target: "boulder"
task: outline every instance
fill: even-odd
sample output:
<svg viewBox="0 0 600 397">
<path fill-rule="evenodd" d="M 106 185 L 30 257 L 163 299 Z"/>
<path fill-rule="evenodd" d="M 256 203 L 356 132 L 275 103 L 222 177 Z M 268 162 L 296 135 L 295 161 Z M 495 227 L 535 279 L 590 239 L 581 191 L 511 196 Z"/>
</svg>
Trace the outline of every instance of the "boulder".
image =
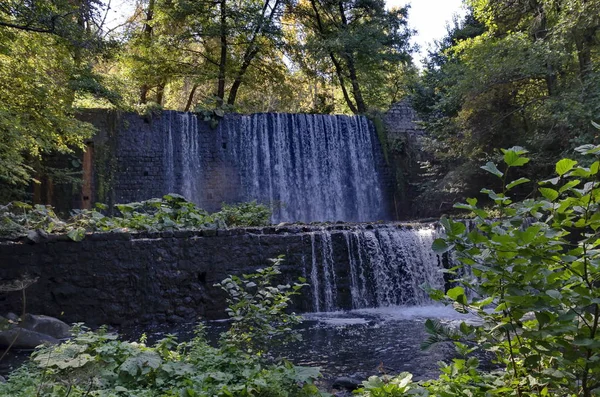
<svg viewBox="0 0 600 397">
<path fill-rule="evenodd" d="M 362 385 L 361 381 L 358 380 L 350 377 L 337 377 L 331 386 L 335 389 L 352 391 L 355 390 L 361 386 Z"/>
<path fill-rule="evenodd" d="M 71 337 L 71 327 L 67 324 L 55 318 L 49 316 L 39 315 L 25 314 L 19 326 L 24 329 L 47 335 L 56 339 L 63 339 Z"/>
<path fill-rule="evenodd" d="M 59 340 L 51 336 L 37 332 L 21 328 L 15 328 L 0 332 L 0 348 L 6 348 L 12 344 L 12 348 L 17 349 L 33 349 L 38 346 L 44 344 L 58 344 Z"/>
<path fill-rule="evenodd" d="M 17 322 L 19 321 L 19 316 L 14 313 L 11 312 L 6 315 L 6 317 L 7 319 L 16 323 Z"/>
</svg>

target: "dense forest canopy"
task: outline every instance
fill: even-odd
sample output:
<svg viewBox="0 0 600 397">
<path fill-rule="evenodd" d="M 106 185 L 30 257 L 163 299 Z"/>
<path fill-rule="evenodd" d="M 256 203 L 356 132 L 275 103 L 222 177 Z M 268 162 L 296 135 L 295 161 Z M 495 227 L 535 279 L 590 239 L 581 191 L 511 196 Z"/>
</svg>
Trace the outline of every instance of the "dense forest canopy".
<svg viewBox="0 0 600 397">
<path fill-rule="evenodd" d="M 162 108 L 187 111 L 290 112 L 341 113 L 365 114 L 387 110 L 392 103 L 409 97 L 427 129 L 432 179 L 423 187 L 469 195 L 468 186 L 480 186 L 476 163 L 494 156 L 494 148 L 520 145 L 531 149 L 537 165 L 531 174 L 545 174 L 557 156 L 583 142 L 595 142 L 597 132 L 590 123 L 599 117 L 600 97 L 599 45 L 600 0 L 467 0 L 468 16 L 449 25 L 448 33 L 430 52 L 421 71 L 413 62 L 415 48 L 411 45 L 410 8 L 388 9 L 383 0 L 137 0 L 129 18 L 120 26 L 106 26 L 109 3 L 101 0 L 7 0 L 0 2 L 0 182 L 4 187 L 28 185 L 39 175 L 58 171 L 43 162 L 47 154 L 68 152 L 81 146 L 93 132 L 90 126 L 74 118 L 80 108 L 113 108 L 146 112 Z"/>
<path fill-rule="evenodd" d="M 429 148 L 434 152 L 440 178 L 437 189 L 473 195 L 483 185 L 480 179 L 484 176 L 478 165 L 498 155 L 495 148 L 519 145 L 530 149 L 537 165 L 525 171 L 537 179 L 551 173 L 555 159 L 583 143 L 597 143 L 598 135 L 591 121 L 600 119 L 600 1 L 530 0 L 467 0 L 471 10 L 464 20 L 455 22 L 445 37 L 430 54 L 418 83 L 413 86 L 413 105 L 424 119 L 424 124 L 431 136 Z"/>
</svg>

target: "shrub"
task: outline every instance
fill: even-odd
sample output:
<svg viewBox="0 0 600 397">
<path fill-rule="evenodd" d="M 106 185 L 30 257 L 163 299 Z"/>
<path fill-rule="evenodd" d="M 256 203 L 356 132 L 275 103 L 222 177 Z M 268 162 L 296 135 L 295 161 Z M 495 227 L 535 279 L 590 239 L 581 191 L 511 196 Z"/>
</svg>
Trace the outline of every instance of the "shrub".
<svg viewBox="0 0 600 397">
<path fill-rule="evenodd" d="M 242 282 L 240 278 L 231 278 L 223 282 L 235 285 L 224 288 L 230 292 L 244 295 L 249 291 L 258 296 L 271 296 L 261 302 L 261 313 L 270 313 L 267 319 L 250 319 L 257 314 L 256 310 L 243 306 L 254 306 L 252 299 L 230 297 L 237 304 L 233 312 L 242 317 L 234 317 L 232 326 L 220 346 L 214 347 L 209 344 L 204 336 L 203 327 L 199 325 L 194 339 L 189 342 L 178 342 L 174 336 L 168 336 L 151 346 L 146 345 L 144 336 L 139 342 L 120 341 L 116 334 L 108 333 L 104 327 L 94 332 L 80 325 L 76 326 L 73 339 L 58 346 L 39 348 L 29 362 L 9 376 L 7 383 L 0 384 L 0 396 L 21 397 L 39 396 L 56 397 L 110 396 L 137 397 L 203 397 L 226 396 L 299 397 L 322 396 L 313 382 L 319 375 L 319 368 L 298 367 L 284 360 L 270 362 L 260 355 L 242 348 L 240 344 L 230 342 L 240 335 L 246 340 L 264 340 L 265 322 L 295 317 L 285 313 L 289 296 L 295 292 L 269 285 L 273 276 L 279 273 L 276 264 L 244 278 L 257 286 Z M 271 325 L 274 336 L 287 332 L 288 324 L 280 321 Z M 239 324 L 264 324 L 257 328 L 240 328 Z"/>
<path fill-rule="evenodd" d="M 450 271 L 457 279 L 459 285 L 445 292 L 433 291 L 432 296 L 451 304 L 460 312 L 469 312 L 479 317 L 480 323 L 461 324 L 459 328 L 450 330 L 436 322 L 428 321 L 427 327 L 432 336 L 425 344 L 430 345 L 442 341 L 452 341 L 461 355 L 467 356 L 477 350 L 493 354 L 493 361 L 500 369 L 490 373 L 480 372 L 476 358 L 455 359 L 451 364 L 441 364 L 442 374 L 439 379 L 411 386 L 405 395 L 460 396 L 578 396 L 589 397 L 600 394 L 600 204 L 599 160 L 600 146 L 586 145 L 576 149 L 581 155 L 596 157 L 583 166 L 573 159 L 563 159 L 556 163 L 556 176 L 539 183 L 538 196 L 514 203 L 510 196 L 514 188 L 530 181 L 524 178 L 510 180 L 511 169 L 528 164 L 527 151 L 519 147 L 503 150 L 504 166 L 502 172 L 494 162 L 481 167 L 501 180 L 502 190 L 497 192 L 489 189 L 482 190 L 495 204 L 490 210 L 479 207 L 476 198 L 455 206 L 473 213 L 474 217 L 468 224 L 445 218 L 441 220 L 446 236 L 434 242 L 433 249 L 440 254 L 451 251 L 459 265 Z M 366 386 L 357 393 L 364 396 L 393 396 L 402 394 L 384 393 L 383 385 L 370 389 Z"/>
<path fill-rule="evenodd" d="M 267 206 L 263 204 L 259 204 L 255 201 L 243 203 L 233 205 L 222 204 L 222 210 L 215 215 L 221 220 L 230 227 L 239 226 L 265 226 L 270 224 L 270 220 L 272 213 L 271 209 Z"/>
<path fill-rule="evenodd" d="M 220 212 L 210 214 L 178 194 L 169 194 L 159 198 L 138 202 L 114 205 L 115 216 L 104 215 L 108 207 L 98 203 L 93 210 L 73 210 L 70 218 L 65 221 L 58 218 L 51 206 L 37 205 L 15 202 L 0 207 L 0 237 L 17 238 L 38 230 L 48 233 L 67 234 L 73 241 L 81 241 L 88 232 L 127 231 L 150 231 L 197 230 L 202 229 L 268 225 L 272 212 L 267 206 L 253 202 L 230 206 L 225 204 Z"/>
</svg>

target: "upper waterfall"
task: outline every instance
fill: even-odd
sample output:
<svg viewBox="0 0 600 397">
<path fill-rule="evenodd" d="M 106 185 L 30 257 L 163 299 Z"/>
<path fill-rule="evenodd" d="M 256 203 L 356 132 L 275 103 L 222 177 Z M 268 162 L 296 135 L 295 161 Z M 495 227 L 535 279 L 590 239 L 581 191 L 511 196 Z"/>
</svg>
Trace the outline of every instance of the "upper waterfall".
<svg viewBox="0 0 600 397">
<path fill-rule="evenodd" d="M 215 130 L 209 131 L 204 123 L 198 121 L 195 115 L 187 113 L 165 112 L 161 122 L 164 138 L 165 190 L 180 193 L 203 208 L 213 198 L 208 192 L 232 183 L 238 185 L 235 197 L 227 197 L 221 201 L 258 201 L 273 206 L 273 222 L 290 221 L 372 221 L 386 218 L 386 205 L 378 167 L 382 160 L 381 149 L 371 123 L 364 117 L 299 114 L 277 114 L 227 115 Z M 211 139 L 217 143 L 217 150 L 212 152 L 205 149 Z M 215 166 L 215 158 L 219 158 L 221 162 Z"/>
</svg>

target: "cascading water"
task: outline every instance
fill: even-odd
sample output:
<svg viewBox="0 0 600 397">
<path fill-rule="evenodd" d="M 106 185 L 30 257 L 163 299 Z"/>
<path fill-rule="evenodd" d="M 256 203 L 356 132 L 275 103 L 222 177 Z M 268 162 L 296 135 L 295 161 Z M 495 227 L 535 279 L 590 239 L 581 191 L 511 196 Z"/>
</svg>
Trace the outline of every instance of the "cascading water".
<svg viewBox="0 0 600 397">
<path fill-rule="evenodd" d="M 200 204 L 203 189 L 202 178 L 203 170 L 200 138 L 198 120 L 194 114 L 189 113 L 165 112 L 162 127 L 165 136 L 164 171 L 165 193 L 178 193 L 190 200 Z"/>
<path fill-rule="evenodd" d="M 221 196 L 218 202 L 255 200 L 273 205 L 273 222 L 351 221 L 358 222 L 386 219 L 386 207 L 378 169 L 382 162 L 382 154 L 373 128 L 365 117 L 297 114 L 273 114 L 231 115 L 221 120 L 216 130 L 210 130 L 192 114 L 168 112 L 162 120 L 165 152 L 165 189 L 182 194 L 203 208 L 216 198 L 210 197 L 210 189 L 217 185 L 230 183 L 231 177 L 225 182 L 220 171 L 209 173 L 205 167 L 235 169 L 236 197 Z"/>
<path fill-rule="evenodd" d="M 376 137 L 366 118 L 356 117 L 297 114 L 258 114 L 243 117 L 238 128 L 227 128 L 227 137 L 232 146 L 232 156 L 239 170 L 245 197 L 276 204 L 273 221 L 324 221 L 328 220 L 361 221 L 382 219 L 384 204 L 377 169 L 377 158 Z"/>
<path fill-rule="evenodd" d="M 443 289 L 445 285 L 442 260 L 431 250 L 431 244 L 438 235 L 436 228 L 432 225 L 409 227 L 394 225 L 383 225 L 370 229 L 366 229 L 359 226 L 349 230 L 330 230 L 324 229 L 311 233 L 312 254 L 311 269 L 305 272 L 310 275 L 313 299 L 313 311 L 330 311 L 342 308 L 347 309 L 355 309 L 401 305 L 425 305 L 433 303 L 423 288 L 424 284 L 432 288 Z M 348 293 L 351 307 L 337 299 L 342 295 L 337 292 L 345 288 Z M 336 286 L 336 278 L 343 274 L 347 286 Z"/>
</svg>

